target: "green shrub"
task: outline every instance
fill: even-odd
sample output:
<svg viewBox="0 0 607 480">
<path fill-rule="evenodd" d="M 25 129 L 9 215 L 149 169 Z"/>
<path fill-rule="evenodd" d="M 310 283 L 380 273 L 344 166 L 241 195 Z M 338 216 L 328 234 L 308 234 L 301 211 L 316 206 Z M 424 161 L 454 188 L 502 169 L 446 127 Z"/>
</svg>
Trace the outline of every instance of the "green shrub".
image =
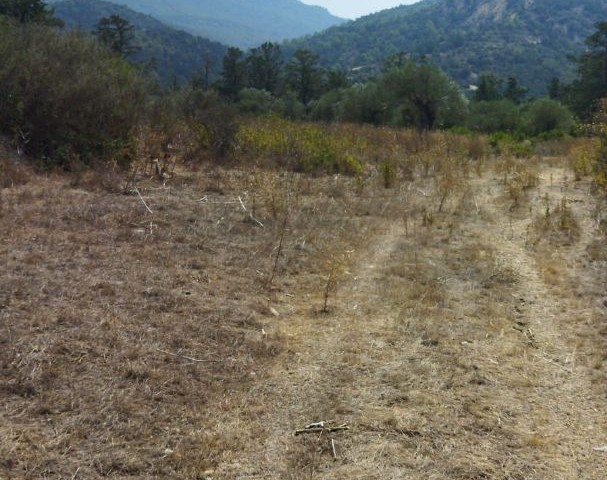
<svg viewBox="0 0 607 480">
<path fill-rule="evenodd" d="M 364 169 L 361 163 L 352 152 L 356 150 L 357 140 L 339 135 L 329 129 L 317 124 L 299 122 L 295 123 L 276 117 L 267 117 L 243 122 L 240 126 L 236 138 L 236 143 L 239 154 L 247 160 L 271 162 L 297 171 L 310 172 L 339 172 L 358 176 L 362 175 Z"/>
<path fill-rule="evenodd" d="M 385 158 L 381 163 L 380 167 L 383 181 L 383 184 L 386 189 L 394 187 L 397 178 L 397 174 L 395 165 L 389 160 Z"/>
<path fill-rule="evenodd" d="M 522 128 L 525 133 L 532 136 L 537 136 L 541 135 L 545 138 L 552 138 L 560 136 L 566 133 L 570 133 L 575 125 L 573 116 L 569 109 L 557 101 L 546 98 L 542 98 L 529 103 L 524 109 L 522 121 Z"/>
<path fill-rule="evenodd" d="M 498 100 L 496 101 L 480 101 L 472 102 L 470 106 L 470 111 L 468 119 L 468 126 L 471 130 L 488 133 L 503 131 L 509 131 L 511 132 L 516 131 L 520 123 L 520 109 L 515 103 L 509 100 Z"/>
<path fill-rule="evenodd" d="M 145 98 L 144 83 L 136 71 L 121 59 L 108 53 L 92 39 L 76 33 L 62 35 L 48 27 L 37 25 L 19 26 L 5 23 L 0 25 L 0 127 L 6 133 L 13 135 L 20 148 L 27 153 L 45 159 L 48 164 L 66 167 L 74 161 L 87 164 L 95 160 L 112 159 L 126 165 L 134 156 L 135 132 Z"/>
<path fill-rule="evenodd" d="M 239 94 L 238 108 L 240 112 L 248 114 L 254 114 L 258 115 L 262 114 L 266 114 L 272 111 L 275 107 L 274 102 L 274 98 L 270 92 L 253 88 L 245 88 L 240 91 Z"/>
<path fill-rule="evenodd" d="M 339 89 L 335 89 L 328 92 L 323 95 L 311 104 L 310 119 L 317 121 L 324 121 L 329 122 L 334 120 L 337 118 L 338 108 L 343 96 L 343 90 Z"/>
<path fill-rule="evenodd" d="M 183 111 L 190 129 L 194 134 L 194 144 L 189 156 L 196 156 L 206 150 L 211 152 L 217 159 L 224 159 L 233 149 L 238 127 L 236 112 L 235 108 L 221 99 L 217 92 L 205 90 L 198 88 L 193 88 L 185 93 L 183 100 Z"/>
<path fill-rule="evenodd" d="M 515 134 L 504 132 L 494 132 L 489 137 L 490 145 L 495 149 L 496 153 L 501 154 L 513 155 L 520 158 L 529 157 L 533 155 L 534 151 L 534 143 L 530 140 Z"/>
</svg>

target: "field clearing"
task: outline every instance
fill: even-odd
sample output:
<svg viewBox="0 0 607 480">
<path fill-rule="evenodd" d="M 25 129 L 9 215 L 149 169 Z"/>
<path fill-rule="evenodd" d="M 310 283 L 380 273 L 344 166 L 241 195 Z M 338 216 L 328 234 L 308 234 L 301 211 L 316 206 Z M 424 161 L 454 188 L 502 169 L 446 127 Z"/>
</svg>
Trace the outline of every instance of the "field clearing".
<svg viewBox="0 0 607 480">
<path fill-rule="evenodd" d="M 96 174 L 40 175 L 15 167 L 0 194 L 0 252 L 5 272 L 0 278 L 0 478 L 385 479 L 602 479 L 607 461 L 607 322 L 605 208 L 591 192 L 590 179 L 575 180 L 568 151 L 526 159 L 490 156 L 475 143 L 440 134 L 420 142 L 414 135 L 388 144 L 367 129 L 363 172 L 352 176 L 285 172 L 264 164 L 181 166 L 167 182 L 140 177 L 127 195 L 111 193 L 112 177 L 104 190 Z M 295 436 L 294 431 L 319 420 L 349 425 L 348 431 Z"/>
</svg>

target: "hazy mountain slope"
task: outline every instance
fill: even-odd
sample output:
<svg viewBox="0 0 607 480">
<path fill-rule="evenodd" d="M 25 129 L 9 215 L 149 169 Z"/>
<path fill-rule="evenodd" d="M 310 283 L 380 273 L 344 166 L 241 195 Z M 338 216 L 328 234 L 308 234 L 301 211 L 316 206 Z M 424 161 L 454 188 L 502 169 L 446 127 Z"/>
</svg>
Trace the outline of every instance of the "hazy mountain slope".
<svg viewBox="0 0 607 480">
<path fill-rule="evenodd" d="M 290 48 L 308 47 L 318 53 L 323 64 L 348 68 L 366 65 L 371 73 L 380 68 L 384 57 L 403 51 L 427 56 L 463 85 L 474 82 L 476 75 L 491 72 L 502 76 L 515 75 L 536 93 L 542 92 L 552 76 L 568 78 L 573 74 L 573 67 L 566 57 L 583 49 L 583 40 L 591 33 L 596 22 L 607 19 L 607 3 L 603 0 L 471 0 L 424 0 L 418 4 L 390 9 L 291 43 Z"/>
<path fill-rule="evenodd" d="M 104 1 L 92 0 L 66 0 L 54 4 L 55 15 L 64 20 L 67 28 L 79 28 L 85 31 L 92 31 L 101 18 L 114 14 L 119 15 L 133 24 L 136 29 L 136 44 L 142 49 L 133 56 L 132 60 L 146 64 L 151 63 L 154 70 L 162 83 L 166 85 L 176 80 L 180 82 L 189 79 L 203 68 L 207 58 L 210 66 L 210 81 L 218 77 L 221 72 L 221 63 L 227 49 L 224 45 L 214 42 L 174 29 L 147 15 L 141 14 L 123 6 Z"/>
<path fill-rule="evenodd" d="M 165 23 L 190 32 L 225 44 L 239 46 L 244 48 L 258 45 L 266 41 L 280 41 L 321 31 L 331 26 L 342 23 L 346 20 L 333 16 L 324 8 L 306 5 L 296 0 L 169 0 L 116 0 L 116 3 L 125 5 L 137 11 L 151 15 Z"/>
</svg>

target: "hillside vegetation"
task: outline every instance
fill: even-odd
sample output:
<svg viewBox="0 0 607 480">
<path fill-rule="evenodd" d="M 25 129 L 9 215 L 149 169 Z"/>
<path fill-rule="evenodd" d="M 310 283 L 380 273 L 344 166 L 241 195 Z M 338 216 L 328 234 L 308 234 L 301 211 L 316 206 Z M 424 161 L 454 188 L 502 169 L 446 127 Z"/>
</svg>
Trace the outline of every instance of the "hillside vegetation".
<svg viewBox="0 0 607 480">
<path fill-rule="evenodd" d="M 152 0 L 116 0 L 115 3 L 126 6 L 136 11 L 150 15 L 166 24 L 221 43 L 246 48 L 256 46 L 267 41 L 280 41 L 313 33 L 344 22 L 346 20 L 333 16 L 325 9 L 304 4 L 296 0 L 223 0 L 219 2 L 212 0 L 174 0 L 170 2 Z"/>
<path fill-rule="evenodd" d="M 383 59 L 399 52 L 426 56 L 462 86 L 476 83 L 479 74 L 492 73 L 504 77 L 515 76 L 535 94 L 544 94 L 551 77 L 560 77 L 567 82 L 573 78 L 574 66 L 566 60 L 568 55 L 576 53 L 583 48 L 583 41 L 592 31 L 595 23 L 607 19 L 607 4 L 600 0 L 584 0 L 573 2 L 566 0 L 424 0 L 412 6 L 404 6 L 380 12 L 292 43 L 291 48 L 309 48 L 320 56 L 322 64 L 349 70 L 361 66 L 363 75 L 371 75 L 382 67 Z"/>
<path fill-rule="evenodd" d="M 137 51 L 129 56 L 129 60 L 139 63 L 154 72 L 161 84 L 168 85 L 174 82 L 183 83 L 202 71 L 208 65 L 209 81 L 214 81 L 220 76 L 222 59 L 228 48 L 215 42 L 172 28 L 150 16 L 136 12 L 126 7 L 113 3 L 97 0 L 63 0 L 53 5 L 57 17 L 64 21 L 66 28 L 77 28 L 87 32 L 93 32 L 101 18 L 118 15 L 135 26 L 134 41 Z"/>
</svg>

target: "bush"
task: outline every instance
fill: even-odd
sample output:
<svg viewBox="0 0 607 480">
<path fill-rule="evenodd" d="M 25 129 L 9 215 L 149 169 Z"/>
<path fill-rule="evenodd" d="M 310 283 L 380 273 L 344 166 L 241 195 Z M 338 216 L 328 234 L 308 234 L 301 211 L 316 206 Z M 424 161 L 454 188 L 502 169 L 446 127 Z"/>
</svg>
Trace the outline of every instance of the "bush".
<svg viewBox="0 0 607 480">
<path fill-rule="evenodd" d="M 557 136 L 571 132 L 575 124 L 573 116 L 568 108 L 556 101 L 546 98 L 533 101 L 526 106 L 523 113 L 522 127 L 524 132 L 529 135 L 536 136 L 542 135 L 544 138 Z"/>
<path fill-rule="evenodd" d="M 523 138 L 519 135 L 503 132 L 495 132 L 490 135 L 489 138 L 490 145 L 495 149 L 496 153 L 501 154 L 512 155 L 520 158 L 531 157 L 534 152 L 534 144 L 531 140 Z"/>
<path fill-rule="evenodd" d="M 480 101 L 472 102 L 468 119 L 468 127 L 472 130 L 480 132 L 489 133 L 504 131 L 515 131 L 518 127 L 520 123 L 520 109 L 516 104 L 509 100 L 498 100 L 496 101 Z"/>
<path fill-rule="evenodd" d="M 370 82 L 364 85 L 358 84 L 353 86 L 345 91 L 342 100 L 337 109 L 337 113 L 338 119 L 345 122 L 360 123 L 365 123 L 375 125 L 379 125 L 387 122 L 385 107 L 382 101 L 383 97 L 379 88 L 374 82 Z"/>
<path fill-rule="evenodd" d="M 49 164 L 65 167 L 75 160 L 87 164 L 94 160 L 114 158 L 118 163 L 127 164 L 133 156 L 135 140 L 134 134 L 140 115 L 141 106 L 145 98 L 144 83 L 136 71 L 121 59 L 106 52 L 92 39 L 76 33 L 62 35 L 48 27 L 37 25 L 18 26 L 7 23 L 0 25 L 0 114 L 0 127 L 6 133 L 14 135 L 19 147 L 29 154 L 45 159 Z"/>
<path fill-rule="evenodd" d="M 272 111 L 275 107 L 274 102 L 274 98 L 270 92 L 253 88 L 244 88 L 239 93 L 238 109 L 243 113 L 260 115 L 258 114 L 266 114 Z"/>
<path fill-rule="evenodd" d="M 308 172 L 339 172 L 357 176 L 363 174 L 363 166 L 353 153 L 356 148 L 356 140 L 351 138 L 345 138 L 328 129 L 316 124 L 306 123 L 296 123 L 275 117 L 269 117 L 245 122 L 240 126 L 236 140 L 239 152 L 248 160 L 256 160 L 263 159 L 297 171 Z"/>
<path fill-rule="evenodd" d="M 193 150 L 189 155 L 197 155 L 206 150 L 210 151 L 217 159 L 224 159 L 233 149 L 238 127 L 236 112 L 234 107 L 222 100 L 217 92 L 205 90 L 198 88 L 194 88 L 185 92 L 183 109 L 187 123 L 194 134 L 194 141 Z"/>
<path fill-rule="evenodd" d="M 339 89 L 328 91 L 316 101 L 312 102 L 310 116 L 311 119 L 317 121 L 323 121 L 328 122 L 333 121 L 337 118 L 338 108 L 343 96 L 343 91 Z"/>
</svg>

